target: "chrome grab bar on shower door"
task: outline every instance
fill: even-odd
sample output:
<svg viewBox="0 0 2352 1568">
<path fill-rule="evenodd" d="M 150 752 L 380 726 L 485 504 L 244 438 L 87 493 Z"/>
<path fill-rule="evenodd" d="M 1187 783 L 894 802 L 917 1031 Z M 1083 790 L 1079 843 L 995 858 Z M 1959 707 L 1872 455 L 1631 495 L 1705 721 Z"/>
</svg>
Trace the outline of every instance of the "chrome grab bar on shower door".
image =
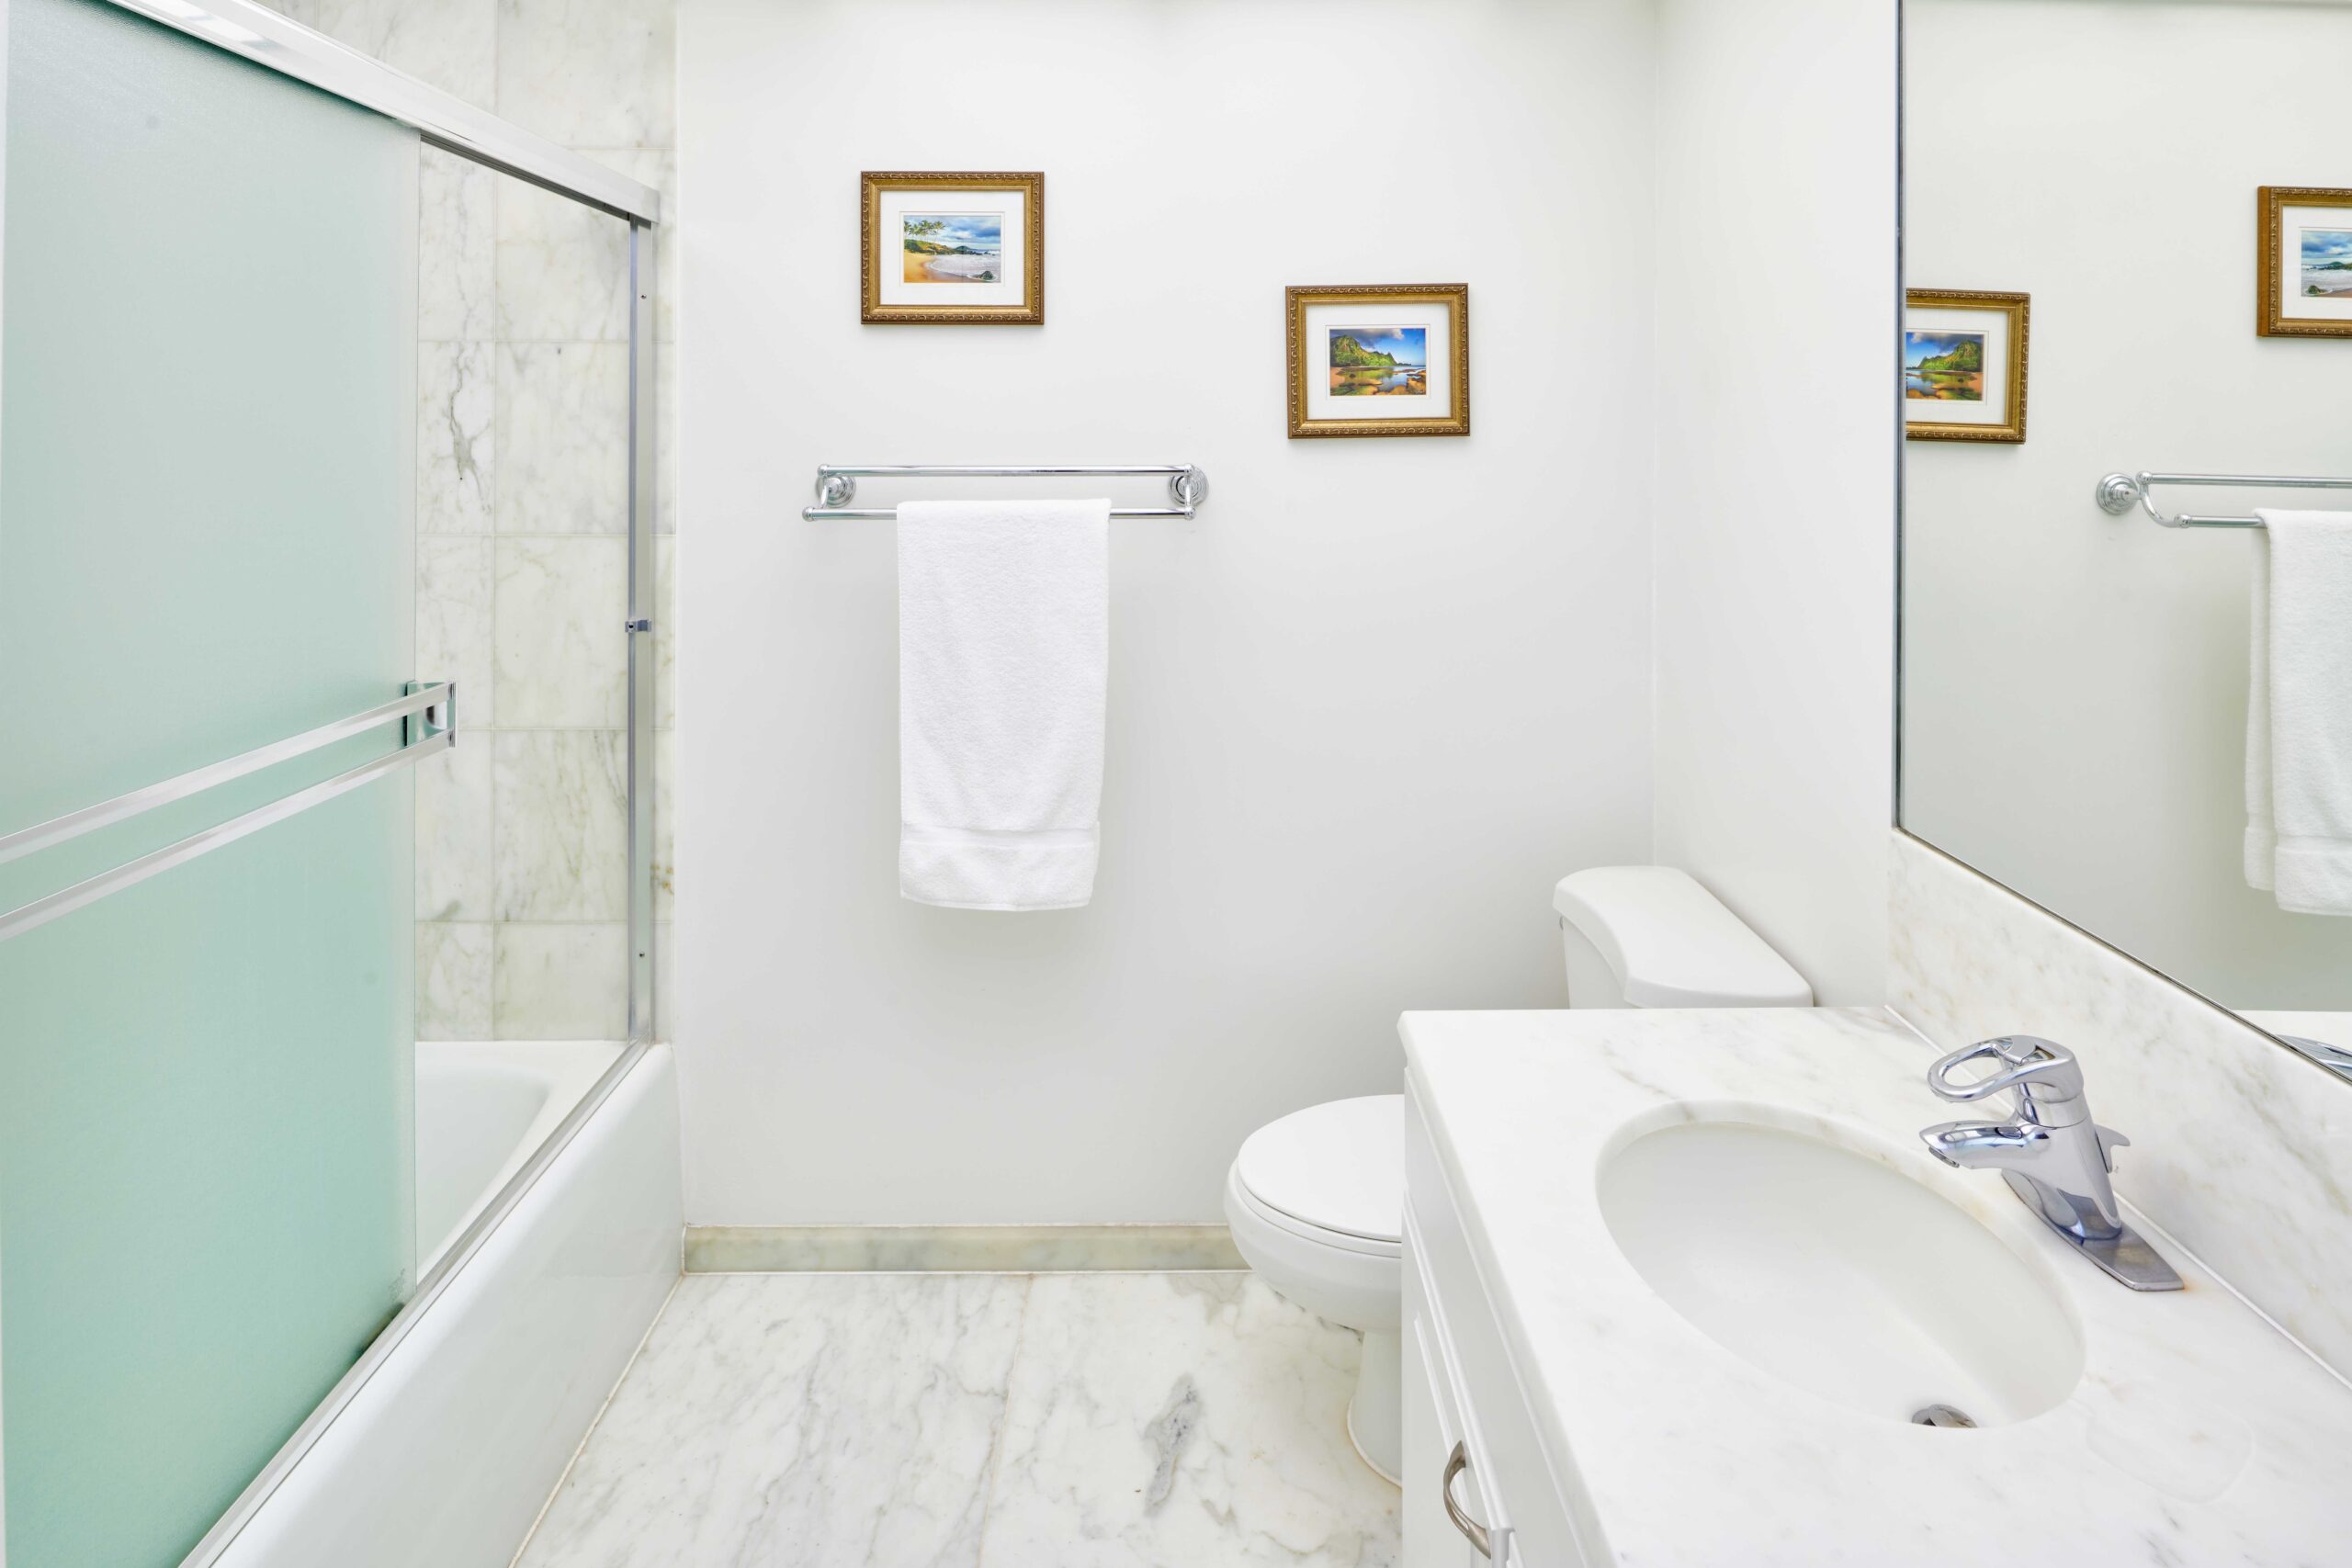
<svg viewBox="0 0 2352 1568">
<path fill-rule="evenodd" d="M 402 744 L 395 750 L 51 894 L 0 913 L 1 942 L 290 817 L 456 743 L 456 685 L 449 682 L 420 682 L 399 699 L 0 838 L 0 863 L 112 825 L 397 720 L 402 724 Z"/>
</svg>

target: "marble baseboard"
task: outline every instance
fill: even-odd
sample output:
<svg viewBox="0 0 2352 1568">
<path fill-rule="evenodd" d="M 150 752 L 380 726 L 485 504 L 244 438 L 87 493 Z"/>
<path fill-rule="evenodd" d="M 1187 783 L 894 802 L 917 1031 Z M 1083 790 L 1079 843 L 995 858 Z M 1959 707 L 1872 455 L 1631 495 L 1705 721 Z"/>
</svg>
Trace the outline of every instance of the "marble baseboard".
<svg viewBox="0 0 2352 1568">
<path fill-rule="evenodd" d="M 689 1226 L 684 1243 L 686 1273 L 833 1272 L 958 1272 L 1020 1273 L 1235 1270 L 1247 1269 L 1223 1224 L 856 1226 Z"/>
<path fill-rule="evenodd" d="M 2131 960 L 1909 835 L 1896 832 L 1892 860 L 1890 1001 L 1899 1014 L 1944 1049 L 2004 1032 L 2034 1032 L 2063 1042 L 2082 1058 L 2095 1115 L 2133 1140 L 2117 1157 L 2117 1190 L 2332 1367 L 2352 1371 L 2352 1089 L 2224 1010 Z M 1922 1121 L 1936 1109 L 1922 1090 Z"/>
</svg>

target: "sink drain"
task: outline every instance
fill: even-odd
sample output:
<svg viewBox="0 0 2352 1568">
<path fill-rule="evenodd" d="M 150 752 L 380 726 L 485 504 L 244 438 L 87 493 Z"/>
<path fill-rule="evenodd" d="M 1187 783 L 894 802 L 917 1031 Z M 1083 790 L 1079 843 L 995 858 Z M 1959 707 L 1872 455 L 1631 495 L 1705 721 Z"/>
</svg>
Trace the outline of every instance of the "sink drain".
<svg viewBox="0 0 2352 1568">
<path fill-rule="evenodd" d="M 1971 1417 L 1952 1405 L 1942 1404 L 1932 1404 L 1915 1412 L 1910 1418 L 1912 1424 L 1941 1428 L 1974 1428 L 1977 1425 Z"/>
</svg>

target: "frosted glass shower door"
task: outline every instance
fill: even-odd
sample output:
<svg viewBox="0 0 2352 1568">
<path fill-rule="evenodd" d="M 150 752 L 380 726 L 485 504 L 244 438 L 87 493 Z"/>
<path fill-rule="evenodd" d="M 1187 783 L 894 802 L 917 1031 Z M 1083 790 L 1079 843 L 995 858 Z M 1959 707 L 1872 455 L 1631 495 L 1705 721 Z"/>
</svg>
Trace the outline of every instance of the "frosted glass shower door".
<svg viewBox="0 0 2352 1568">
<path fill-rule="evenodd" d="M 0 423 L 0 834 L 387 702 L 423 672 L 413 668 L 415 132 L 96 0 L 9 0 Z M 171 1568 L 397 1311 L 412 1283 L 412 784 L 405 769 L 0 944 L 0 1398 L 5 1404 L 6 1562 L 32 1568 Z M 393 748 L 384 729 L 0 868 L 0 908 L 11 908 Z"/>
</svg>

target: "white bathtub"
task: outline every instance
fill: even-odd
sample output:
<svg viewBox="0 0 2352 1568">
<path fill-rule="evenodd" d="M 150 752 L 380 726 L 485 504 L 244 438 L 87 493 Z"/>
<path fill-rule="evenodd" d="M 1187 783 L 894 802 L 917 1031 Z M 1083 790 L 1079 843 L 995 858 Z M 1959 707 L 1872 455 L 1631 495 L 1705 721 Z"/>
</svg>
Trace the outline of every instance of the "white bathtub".
<svg viewBox="0 0 2352 1568">
<path fill-rule="evenodd" d="M 497 1043 L 493 1043 L 427 1042 L 415 1046 L 415 1139 L 417 1272 L 421 1280 L 612 1063 L 620 1048 L 606 1042 Z"/>
<path fill-rule="evenodd" d="M 275 1465 L 187 1561 L 224 1568 L 504 1568 L 680 1272 L 683 1224 L 674 1070 L 668 1047 L 643 1048 L 607 1083 L 622 1048 L 607 1043 L 421 1044 L 417 1085 L 417 1214 L 422 1306 L 386 1333 L 389 1348 L 362 1363 L 329 1400 L 291 1466 Z M 584 1095 L 601 1085 L 604 1094 L 485 1234 L 451 1253 L 475 1218 L 488 1210 Z M 430 1270 L 447 1254 L 452 1265 L 437 1280 Z"/>
</svg>

